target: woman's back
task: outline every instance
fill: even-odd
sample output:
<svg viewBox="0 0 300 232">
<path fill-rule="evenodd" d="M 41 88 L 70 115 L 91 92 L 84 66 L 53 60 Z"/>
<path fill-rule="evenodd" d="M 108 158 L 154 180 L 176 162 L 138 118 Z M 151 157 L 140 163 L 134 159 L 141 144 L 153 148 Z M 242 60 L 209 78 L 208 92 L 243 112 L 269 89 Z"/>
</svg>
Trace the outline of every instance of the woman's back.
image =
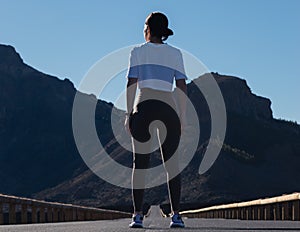
<svg viewBox="0 0 300 232">
<path fill-rule="evenodd" d="M 160 44 L 148 42 L 134 48 L 131 53 L 130 58 L 130 67 L 126 78 L 138 78 L 138 82 L 139 88 L 151 88 L 164 91 L 172 91 L 173 81 L 180 79 L 186 79 L 186 77 L 183 64 L 182 55 L 179 49 L 164 43 Z"/>
</svg>

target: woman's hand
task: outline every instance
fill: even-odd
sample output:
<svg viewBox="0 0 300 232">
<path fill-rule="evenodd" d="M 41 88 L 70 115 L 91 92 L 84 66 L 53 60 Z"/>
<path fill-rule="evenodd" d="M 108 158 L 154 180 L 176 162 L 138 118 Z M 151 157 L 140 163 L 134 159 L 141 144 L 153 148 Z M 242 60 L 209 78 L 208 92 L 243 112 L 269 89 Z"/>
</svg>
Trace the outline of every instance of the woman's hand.
<svg viewBox="0 0 300 232">
<path fill-rule="evenodd" d="M 131 134 L 129 124 L 129 117 L 130 116 L 126 115 L 124 125 L 125 129 L 127 133 Z"/>
<path fill-rule="evenodd" d="M 124 123 L 125 129 L 129 134 L 131 134 L 129 125 L 129 121 L 130 117 L 132 114 L 134 103 L 137 86 L 137 82 L 138 78 L 128 78 L 126 92 L 126 99 L 127 111 L 125 121 Z M 130 112 L 132 113 L 129 113 Z"/>
</svg>

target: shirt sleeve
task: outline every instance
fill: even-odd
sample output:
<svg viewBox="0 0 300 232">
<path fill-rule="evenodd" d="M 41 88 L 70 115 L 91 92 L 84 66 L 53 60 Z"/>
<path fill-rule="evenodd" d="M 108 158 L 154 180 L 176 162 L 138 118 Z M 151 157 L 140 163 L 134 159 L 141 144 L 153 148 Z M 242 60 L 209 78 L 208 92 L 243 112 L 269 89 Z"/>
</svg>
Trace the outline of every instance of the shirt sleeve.
<svg viewBox="0 0 300 232">
<path fill-rule="evenodd" d="M 187 80 L 187 75 L 186 77 L 185 70 L 183 60 L 182 54 L 180 50 L 178 55 L 177 62 L 177 63 L 174 76 L 175 76 L 175 80 L 183 79 Z"/>
<path fill-rule="evenodd" d="M 138 70 L 137 59 L 135 49 L 133 49 L 130 54 L 129 61 L 128 69 L 127 71 L 126 78 L 138 78 Z"/>
</svg>

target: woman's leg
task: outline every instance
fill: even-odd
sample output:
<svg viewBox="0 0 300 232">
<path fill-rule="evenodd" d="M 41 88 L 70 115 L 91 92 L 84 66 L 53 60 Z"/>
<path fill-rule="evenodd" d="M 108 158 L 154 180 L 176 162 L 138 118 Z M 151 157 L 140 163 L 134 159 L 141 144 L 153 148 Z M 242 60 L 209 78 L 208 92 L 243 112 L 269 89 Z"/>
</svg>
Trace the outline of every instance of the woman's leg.
<svg viewBox="0 0 300 232">
<path fill-rule="evenodd" d="M 132 195 L 134 210 L 134 212 L 142 214 L 143 209 L 143 205 L 144 191 L 146 170 L 147 170 L 149 165 L 150 159 L 150 146 L 145 143 L 150 139 L 150 135 L 148 131 L 148 125 L 144 125 L 147 117 L 147 112 L 144 112 L 144 110 L 140 110 L 138 113 L 132 116 L 131 133 L 133 137 L 132 141 L 133 149 L 133 160 L 132 183 Z"/>
<path fill-rule="evenodd" d="M 171 206 L 172 212 L 178 213 L 180 208 L 181 186 L 181 179 L 179 171 L 179 156 L 178 158 L 179 153 L 177 150 L 180 139 L 181 132 L 180 127 L 180 123 L 179 119 L 175 113 L 171 111 L 167 115 L 163 121 L 165 125 L 167 130 L 167 134 L 165 140 L 161 146 L 163 160 L 165 168 L 167 172 L 167 176 L 169 195 Z M 162 137 L 163 129 L 159 129 L 159 137 Z"/>
<path fill-rule="evenodd" d="M 173 145 L 166 143 L 165 142 L 162 146 L 162 150 L 164 163 L 167 174 L 167 179 L 168 189 L 171 206 L 172 211 L 176 213 L 179 212 L 180 207 L 181 187 L 181 177 L 179 172 L 178 157 L 178 153 L 173 154 L 172 158 L 172 162 L 170 159 L 170 162 L 166 163 L 169 159 L 169 154 L 170 156 L 169 149 L 170 151 L 169 147 Z"/>
<path fill-rule="evenodd" d="M 142 185 L 145 186 L 145 177 L 146 169 L 148 168 L 150 159 L 150 154 L 133 154 L 134 156 L 132 178 L 132 194 L 134 210 L 135 213 L 142 213 L 143 209 L 144 188 L 140 188 Z M 145 169 L 145 172 L 141 172 L 144 174 L 139 173 L 138 175 L 136 169 Z"/>
</svg>

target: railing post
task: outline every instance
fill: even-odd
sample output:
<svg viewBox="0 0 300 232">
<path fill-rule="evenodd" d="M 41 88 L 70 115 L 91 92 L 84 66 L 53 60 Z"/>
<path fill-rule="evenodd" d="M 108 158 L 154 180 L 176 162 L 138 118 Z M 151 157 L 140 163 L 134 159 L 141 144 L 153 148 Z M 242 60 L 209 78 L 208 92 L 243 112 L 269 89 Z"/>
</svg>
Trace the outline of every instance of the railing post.
<svg viewBox="0 0 300 232">
<path fill-rule="evenodd" d="M 89 220 L 87 221 L 91 220 L 91 214 L 90 210 L 86 210 L 86 215 L 85 220 Z"/>
<path fill-rule="evenodd" d="M 40 223 L 45 223 L 45 210 L 44 206 L 40 206 Z"/>
<path fill-rule="evenodd" d="M 231 214 L 229 209 L 225 209 L 226 213 L 226 219 L 230 219 L 231 215 Z"/>
<path fill-rule="evenodd" d="M 255 220 L 259 220 L 258 213 L 259 206 L 255 205 L 252 207 L 252 219 Z"/>
<path fill-rule="evenodd" d="M 219 213 L 219 218 L 224 218 L 224 210 L 222 209 L 218 209 Z"/>
<path fill-rule="evenodd" d="M 265 205 L 264 208 L 264 220 L 270 220 L 271 218 L 271 206 L 269 205 Z"/>
<path fill-rule="evenodd" d="M 223 218 L 224 217 L 223 212 L 223 210 L 222 209 L 218 209 L 218 218 Z"/>
<path fill-rule="evenodd" d="M 65 207 L 61 207 L 60 209 L 61 215 L 61 220 L 62 222 L 66 221 L 66 208 Z"/>
<path fill-rule="evenodd" d="M 66 209 L 63 205 L 60 209 L 61 215 L 61 221 L 64 221 L 62 222 L 66 221 Z"/>
<path fill-rule="evenodd" d="M 79 215 L 78 217 L 79 213 L 79 209 L 77 207 L 73 210 L 75 210 L 75 221 L 78 221 L 79 219 Z"/>
<path fill-rule="evenodd" d="M 300 201 L 298 200 L 294 201 L 292 203 L 292 220 L 295 221 L 299 221 L 300 219 L 300 211 L 299 213 L 300 209 L 299 204 Z"/>
<path fill-rule="evenodd" d="M 21 223 L 25 224 L 28 223 L 27 207 L 27 204 L 22 204 L 21 207 Z"/>
<path fill-rule="evenodd" d="M 48 209 L 48 220 L 49 222 L 53 222 L 53 208 L 51 205 Z"/>
<path fill-rule="evenodd" d="M 78 218 L 77 220 L 79 221 L 83 221 L 85 218 L 84 219 L 84 214 L 83 210 L 79 209 L 77 210 Z"/>
<path fill-rule="evenodd" d="M 237 212 L 236 208 L 232 208 L 232 219 L 237 219 Z"/>
<path fill-rule="evenodd" d="M 64 206 L 60 206 L 59 210 L 60 214 L 60 221 L 63 222 L 65 221 L 65 211 Z"/>
<path fill-rule="evenodd" d="M 217 218 L 217 210 L 214 210 L 213 213 L 213 217 L 216 218 Z"/>
<path fill-rule="evenodd" d="M 55 207 L 53 207 L 53 222 L 58 222 L 58 209 Z"/>
<path fill-rule="evenodd" d="M 67 214 L 67 216 L 66 220 L 68 221 L 72 221 L 72 209 L 71 208 L 67 208 L 67 212 L 66 210 Z"/>
<path fill-rule="evenodd" d="M 280 220 L 281 219 L 280 214 L 280 203 L 277 202 L 277 204 L 276 202 L 273 208 L 273 220 Z"/>
<path fill-rule="evenodd" d="M 31 209 L 32 217 L 32 223 L 37 223 L 37 209 L 36 205 L 32 205 L 31 207 L 32 211 Z"/>
<path fill-rule="evenodd" d="M 242 218 L 240 219 L 245 220 L 246 220 L 246 209 L 244 205 L 241 209 L 241 214 Z"/>
<path fill-rule="evenodd" d="M 63 208 L 60 206 L 59 205 L 58 212 L 58 221 L 63 222 L 64 221 Z"/>
<path fill-rule="evenodd" d="M 96 216 L 97 216 L 95 211 L 93 210 L 91 213 L 91 220 L 96 220 Z"/>
<path fill-rule="evenodd" d="M 258 220 L 264 220 L 263 214 L 264 215 L 263 211 L 263 207 L 260 205 L 258 205 L 257 208 L 257 216 Z"/>
<path fill-rule="evenodd" d="M 71 221 L 72 219 L 72 209 L 68 208 L 66 208 L 64 209 L 65 215 L 65 221 Z"/>
<path fill-rule="evenodd" d="M 240 213 L 240 209 L 238 206 L 236 209 L 236 219 L 241 219 Z"/>
<path fill-rule="evenodd" d="M 3 203 L 0 202 L 0 225 L 4 224 L 3 215 Z"/>
<path fill-rule="evenodd" d="M 289 203 L 287 202 L 283 202 L 281 208 L 281 210 L 282 218 L 280 219 L 284 220 L 288 220 L 290 216 L 289 215 Z"/>
<path fill-rule="evenodd" d="M 227 219 L 229 218 L 229 213 L 231 213 L 227 210 L 229 209 L 224 208 L 226 209 L 223 209 L 224 214 L 224 218 Z"/>
<path fill-rule="evenodd" d="M 72 221 L 73 221 L 73 209 L 70 207 L 68 210 L 69 217 L 68 215 L 69 219 L 67 220 Z"/>
<path fill-rule="evenodd" d="M 58 221 L 61 222 L 63 221 L 63 211 L 61 206 L 59 206 L 58 209 Z"/>
<path fill-rule="evenodd" d="M 72 221 L 76 221 L 77 219 L 76 213 L 76 209 L 72 208 Z"/>
<path fill-rule="evenodd" d="M 251 216 L 251 207 L 250 206 L 246 206 L 246 220 L 250 220 Z"/>
<path fill-rule="evenodd" d="M 53 222 L 52 207 L 48 205 L 47 210 L 47 221 L 49 222 Z"/>
<path fill-rule="evenodd" d="M 244 213 L 243 207 L 239 207 L 239 219 L 243 220 L 244 218 L 243 212 Z"/>
<path fill-rule="evenodd" d="M 68 208 L 63 207 L 63 209 L 64 221 L 68 221 L 69 220 L 68 209 Z"/>
<path fill-rule="evenodd" d="M 15 224 L 16 222 L 16 204 L 11 202 L 9 204 L 9 224 Z"/>
</svg>

